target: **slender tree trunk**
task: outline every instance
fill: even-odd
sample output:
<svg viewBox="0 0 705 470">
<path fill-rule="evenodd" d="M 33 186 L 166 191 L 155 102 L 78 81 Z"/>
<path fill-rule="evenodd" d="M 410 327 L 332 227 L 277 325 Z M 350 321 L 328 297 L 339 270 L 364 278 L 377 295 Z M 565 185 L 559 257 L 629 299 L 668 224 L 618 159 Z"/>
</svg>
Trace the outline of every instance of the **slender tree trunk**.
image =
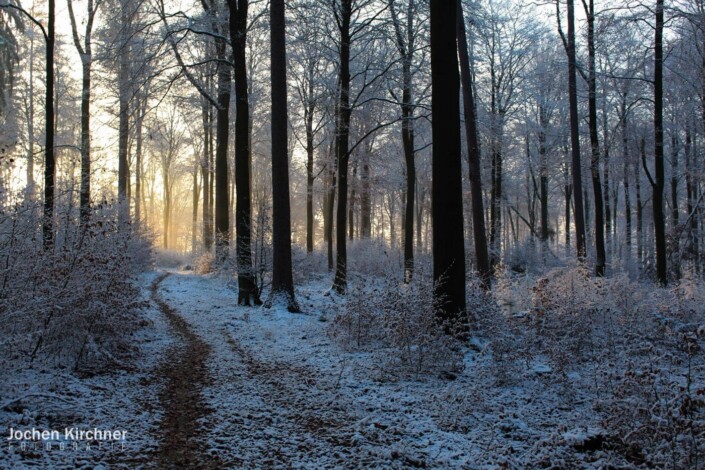
<svg viewBox="0 0 705 470">
<path fill-rule="evenodd" d="M 88 222 L 90 215 L 90 185 L 91 181 L 90 134 L 90 109 L 91 87 L 91 61 L 90 57 L 84 57 L 82 65 L 82 85 L 81 108 L 81 177 L 80 200 L 80 215 L 82 223 Z"/>
<path fill-rule="evenodd" d="M 247 306 L 261 304 L 257 290 L 252 265 L 251 238 L 251 186 L 250 119 L 247 74 L 246 47 L 248 0 L 228 0 L 230 12 L 230 35 L 233 53 L 236 106 L 235 139 L 236 221 L 237 243 L 238 285 L 238 304 Z M 286 140 L 283 144 L 286 150 Z"/>
<path fill-rule="evenodd" d="M 695 206 L 697 196 L 695 174 L 695 170 L 691 153 L 692 145 L 692 137 L 689 125 L 686 130 L 684 151 L 685 155 L 686 175 L 686 189 L 687 211 L 690 219 L 689 223 L 688 232 L 687 253 L 692 262 L 697 265 L 698 247 L 698 219 L 695 213 L 697 209 Z"/>
<path fill-rule="evenodd" d="M 35 62 L 34 43 L 34 36 L 30 34 L 29 67 L 28 95 L 27 100 L 27 129 L 28 149 L 26 175 L 27 183 L 27 199 L 33 199 L 35 191 L 34 170 L 34 141 L 35 137 L 34 132 L 34 121 L 35 117 L 34 110 L 34 66 Z"/>
<path fill-rule="evenodd" d="M 290 208 L 289 193 L 289 172 L 287 127 L 288 123 L 285 42 L 285 0 L 270 0 L 271 68 L 271 124 L 272 158 L 272 201 L 273 223 L 272 239 L 273 247 L 273 266 L 271 296 L 268 305 L 272 304 L 278 296 L 284 296 L 288 311 L 296 312 L 300 310 L 295 300 L 292 270 Z"/>
<path fill-rule="evenodd" d="M 308 73 L 308 97 L 309 101 L 306 105 L 304 112 L 306 125 L 306 145 L 307 161 L 306 165 L 307 177 L 306 217 L 307 237 L 307 253 L 312 253 L 314 244 L 314 220 L 313 199 L 314 171 L 314 120 L 315 102 L 313 99 L 314 88 L 313 75 L 313 67 L 310 67 Z"/>
<path fill-rule="evenodd" d="M 671 226 L 673 245 L 672 249 L 674 256 L 674 265 L 672 268 L 675 278 L 679 280 L 681 276 L 680 269 L 680 245 L 679 218 L 678 193 L 678 188 L 679 144 L 675 128 L 671 138 L 671 180 L 670 184 L 671 188 Z"/>
<path fill-rule="evenodd" d="M 461 0 L 457 0 L 457 30 L 459 59 L 465 120 L 465 130 L 468 152 L 469 177 L 471 193 L 473 235 L 475 252 L 475 259 L 481 284 L 487 290 L 490 286 L 491 269 L 487 247 L 487 241 L 485 224 L 481 177 L 481 156 L 477 128 L 477 124 L 469 58 L 464 19 Z"/>
<path fill-rule="evenodd" d="M 654 141 L 655 155 L 654 162 L 655 178 L 652 185 L 653 193 L 652 200 L 656 255 L 656 266 L 658 283 L 665 286 L 668 282 L 667 271 L 665 225 L 663 206 L 663 194 L 665 177 L 664 166 L 663 123 L 663 22 L 664 14 L 663 10 L 664 4 L 663 0 L 656 1 L 654 48 L 655 46 L 654 63 L 654 129 L 655 143 Z"/>
<path fill-rule="evenodd" d="M 602 192 L 602 184 L 600 180 L 600 153 L 598 136 L 597 117 L 596 90 L 595 54 L 594 35 L 594 0 L 589 0 L 589 6 L 586 11 L 588 27 L 588 82 L 589 96 L 588 100 L 589 114 L 589 129 L 591 149 L 591 158 L 590 165 L 594 199 L 595 213 L 595 234 L 596 260 L 595 273 L 599 278 L 605 275 L 606 256 L 605 243 L 604 198 Z"/>
<path fill-rule="evenodd" d="M 360 217 L 360 226 L 361 238 L 366 239 L 370 238 L 372 234 L 371 227 L 371 195 L 370 176 L 369 155 L 365 148 L 362 154 L 361 171 Z"/>
<path fill-rule="evenodd" d="M 640 171 L 640 165 L 635 165 L 636 174 L 635 179 L 636 200 L 637 208 L 637 257 L 640 264 L 640 269 L 643 265 L 644 258 L 643 239 L 643 205 L 641 196 Z M 640 153 L 643 162 L 646 158 L 645 153 L 645 138 L 643 136 L 640 143 Z"/>
<path fill-rule="evenodd" d="M 213 245 L 213 232 L 212 175 L 213 147 L 212 112 L 212 108 L 206 100 L 203 100 L 202 109 L 202 113 L 204 136 L 204 151 L 201 169 L 203 183 L 203 208 L 202 212 L 203 220 L 203 232 L 204 248 L 207 253 L 211 252 Z"/>
<path fill-rule="evenodd" d="M 136 145 L 135 156 L 135 193 L 134 197 L 135 205 L 135 219 L 138 223 L 141 222 L 142 216 L 141 210 L 142 202 L 142 191 L 143 165 L 142 161 L 143 145 L 143 121 L 147 106 L 147 98 L 146 94 L 142 96 L 142 101 L 137 104 L 137 112 L 135 136 Z"/>
<path fill-rule="evenodd" d="M 574 7 L 573 0 L 567 0 L 568 26 L 568 35 L 566 47 L 568 62 L 570 125 L 572 155 L 571 162 L 572 184 L 572 191 L 574 202 L 574 223 L 576 231 L 576 246 L 578 260 L 584 262 L 586 255 L 586 238 L 582 183 L 582 175 L 580 159 L 580 146 L 579 123 L 577 96 L 577 68 L 576 64 Z"/>
<path fill-rule="evenodd" d="M 459 101 L 460 97 L 457 46 L 457 3 L 436 1 L 430 3 L 432 98 L 432 135 L 433 139 L 432 158 L 433 275 L 435 286 L 435 295 L 439 302 L 439 319 L 445 323 L 446 332 L 451 333 L 453 327 L 463 330 L 467 329 L 465 318 L 465 263 L 463 229 L 463 214 L 461 173 L 460 116 Z M 448 27 L 456 24 L 456 28 Z"/>
<path fill-rule="evenodd" d="M 198 211 L 200 190 L 199 185 L 199 165 L 198 156 L 196 156 L 196 160 L 194 165 L 192 179 L 192 221 L 191 234 L 192 236 L 191 251 L 193 255 L 198 251 L 198 246 L 197 242 L 198 238 L 197 234 L 198 230 Z"/>
<path fill-rule="evenodd" d="M 45 107 L 45 155 L 43 223 L 42 229 L 43 237 L 43 248 L 48 251 L 53 250 L 54 244 L 53 218 L 54 212 L 55 178 L 56 169 L 55 164 L 54 133 L 54 58 L 55 36 L 55 0 L 48 0 L 48 22 L 46 48 L 46 84 Z"/>
<path fill-rule="evenodd" d="M 217 67 L 218 93 L 217 98 L 218 104 L 216 122 L 216 143 L 214 184 L 215 182 L 215 230 L 216 260 L 219 265 L 229 256 L 230 231 L 228 150 L 229 138 L 229 114 L 231 91 L 231 79 L 230 66 L 219 61 Z M 226 56 L 226 47 L 223 40 L 216 40 L 217 56 L 223 60 Z"/>
<path fill-rule="evenodd" d="M 335 138 L 336 142 L 336 154 L 338 165 L 338 205 L 336 225 L 336 268 L 333 289 L 340 294 L 345 294 L 347 289 L 347 264 L 346 227 L 348 187 L 349 141 L 349 132 L 351 113 L 349 91 L 350 93 L 350 48 L 351 44 L 350 25 L 352 13 L 352 0 L 341 0 L 339 13 L 340 20 L 339 24 L 340 40 L 339 104 L 337 109 Z"/>
<path fill-rule="evenodd" d="M 128 30 L 128 26 L 131 22 L 127 0 L 121 0 L 122 40 L 119 52 L 118 90 L 119 96 L 119 121 L 118 144 L 118 188 L 119 222 L 121 227 L 129 222 L 130 212 L 130 206 L 128 196 L 129 177 L 128 158 L 129 119 L 130 67 L 130 40 Z"/>
</svg>

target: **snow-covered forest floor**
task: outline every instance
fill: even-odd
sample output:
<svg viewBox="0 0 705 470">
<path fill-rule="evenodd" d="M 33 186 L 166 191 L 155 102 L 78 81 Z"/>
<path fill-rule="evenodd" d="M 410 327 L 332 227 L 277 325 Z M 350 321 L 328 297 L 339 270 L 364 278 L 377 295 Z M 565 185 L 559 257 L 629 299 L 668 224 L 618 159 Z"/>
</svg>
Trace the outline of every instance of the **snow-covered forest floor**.
<svg viewBox="0 0 705 470">
<path fill-rule="evenodd" d="M 578 270 L 564 269 L 538 280 L 508 276 L 499 280 L 491 300 L 474 293 L 469 306 L 476 313 L 472 337 L 466 345 L 438 344 L 402 327 L 418 319 L 412 314 L 397 324 L 384 317 L 401 297 L 412 303 L 424 297 L 389 290 L 390 280 L 368 278 L 352 284 L 348 300 L 328 294 L 328 276 L 308 274 L 296 289 L 304 314 L 290 314 L 284 308 L 236 307 L 236 285 L 229 277 L 181 270 L 148 272 L 138 279 L 142 297 L 141 328 L 133 334 L 131 358 L 121 366 L 88 374 L 35 365 L 18 370 L 11 358 L 4 358 L 0 388 L 0 426 L 4 429 L 61 429 L 71 427 L 127 430 L 126 440 L 113 447 L 82 443 L 81 447 L 20 449 L 5 442 L 0 452 L 0 466 L 7 468 L 113 467 L 182 468 L 479 468 L 624 468 L 662 466 L 704 468 L 705 443 L 705 328 L 702 284 L 694 281 L 661 292 L 619 277 L 603 282 L 583 277 Z"/>
</svg>

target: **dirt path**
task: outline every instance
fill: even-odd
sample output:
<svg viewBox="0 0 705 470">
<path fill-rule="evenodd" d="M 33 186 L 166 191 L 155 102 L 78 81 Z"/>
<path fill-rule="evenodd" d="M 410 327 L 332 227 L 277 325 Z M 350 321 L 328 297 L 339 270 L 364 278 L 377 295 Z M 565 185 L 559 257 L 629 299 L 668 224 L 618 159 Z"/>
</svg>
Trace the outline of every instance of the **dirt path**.
<svg viewBox="0 0 705 470">
<path fill-rule="evenodd" d="M 165 412 L 159 427 L 163 438 L 156 457 L 160 468 L 219 468 L 220 462 L 217 456 L 206 454 L 206 434 L 203 428 L 202 420 L 211 413 L 201 395 L 202 390 L 210 381 L 207 364 L 211 349 L 191 328 L 185 320 L 167 303 L 158 295 L 159 285 L 170 274 L 166 273 L 155 279 L 151 286 L 151 298 L 166 317 L 173 331 L 180 341 L 169 350 L 156 372 L 157 376 L 163 378 L 166 385 L 160 395 L 160 402 Z"/>
</svg>

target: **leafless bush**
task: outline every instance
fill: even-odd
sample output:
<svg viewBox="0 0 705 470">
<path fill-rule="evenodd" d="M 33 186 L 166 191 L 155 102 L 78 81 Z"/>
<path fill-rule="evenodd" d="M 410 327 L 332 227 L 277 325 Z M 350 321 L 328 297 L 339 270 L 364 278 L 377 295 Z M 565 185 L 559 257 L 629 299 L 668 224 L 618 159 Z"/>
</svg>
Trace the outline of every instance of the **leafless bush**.
<svg viewBox="0 0 705 470">
<path fill-rule="evenodd" d="M 95 207 L 88 225 L 81 226 L 69 207 L 57 206 L 55 222 L 56 242 L 53 250 L 43 250 L 42 243 L 40 208 L 31 202 L 0 214 L 0 345 L 0 356 L 6 360 L 44 362 L 85 369 L 119 360 L 131 351 L 130 336 L 140 324 L 135 309 L 140 305 L 139 292 L 133 281 L 135 275 L 151 262 L 151 244 L 137 226 L 129 225 L 118 227 L 116 206 L 104 204 Z"/>
<path fill-rule="evenodd" d="M 490 343 L 500 369 L 538 358 L 549 361 L 554 379 L 564 380 L 571 371 L 583 377 L 579 384 L 597 398 L 594 407 L 606 432 L 606 445 L 632 464 L 642 464 L 650 467 L 701 468 L 705 462 L 705 325 L 705 285 L 695 277 L 686 275 L 681 283 L 669 289 L 660 289 L 649 283 L 631 282 L 626 274 L 609 278 L 594 278 L 583 268 L 553 270 L 532 283 L 530 308 L 524 311 L 507 312 L 489 325 L 501 336 Z M 497 294 L 498 302 L 507 298 L 509 292 L 525 291 L 516 278 L 505 278 Z M 502 363 L 505 354 L 510 356 Z"/>
<path fill-rule="evenodd" d="M 213 253 L 208 252 L 203 254 L 197 258 L 194 263 L 194 272 L 201 275 L 208 274 L 215 271 L 215 257 Z"/>
<path fill-rule="evenodd" d="M 462 353 L 456 340 L 443 332 L 443 327 L 437 320 L 438 301 L 433 294 L 432 281 L 417 272 L 416 281 L 406 285 L 391 277 L 354 276 L 350 283 L 348 298 L 334 318 L 329 329 L 329 334 L 347 347 L 360 350 L 374 351 L 379 359 L 378 363 L 386 376 L 415 376 L 442 371 L 456 371 L 462 368 Z"/>
</svg>

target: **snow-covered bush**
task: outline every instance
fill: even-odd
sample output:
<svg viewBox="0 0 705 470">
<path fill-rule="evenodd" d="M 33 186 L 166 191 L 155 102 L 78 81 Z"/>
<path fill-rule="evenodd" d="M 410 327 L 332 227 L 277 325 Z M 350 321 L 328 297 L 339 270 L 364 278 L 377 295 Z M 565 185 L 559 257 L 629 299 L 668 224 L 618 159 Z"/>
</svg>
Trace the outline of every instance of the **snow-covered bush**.
<svg viewBox="0 0 705 470">
<path fill-rule="evenodd" d="M 84 369 L 94 368 L 111 361 L 116 361 L 131 351 L 130 335 L 141 325 L 135 309 L 140 305 L 139 291 L 133 277 L 151 262 L 151 245 L 145 235 L 134 225 L 118 227 L 116 206 L 105 204 L 96 206 L 86 227 L 79 225 L 74 209 L 57 205 L 54 229 L 57 237 L 53 249 L 44 250 L 42 246 L 41 208 L 30 202 L 0 214 L 0 356 L 4 361 L 43 362 Z"/>
<path fill-rule="evenodd" d="M 414 281 L 406 285 L 393 277 L 354 276 L 350 283 L 348 296 L 331 323 L 329 334 L 345 346 L 353 349 L 374 351 L 385 376 L 415 375 L 444 371 L 456 371 L 462 367 L 462 353 L 456 340 L 446 334 L 437 320 L 438 300 L 434 298 L 432 281 L 418 272 Z"/>
<path fill-rule="evenodd" d="M 505 308 L 503 315 L 480 323 L 482 331 L 492 338 L 489 346 L 497 365 L 495 373 L 500 381 L 509 377 L 515 382 L 532 376 L 532 363 L 543 363 L 544 380 L 555 380 L 592 398 L 597 421 L 604 430 L 604 444 L 630 463 L 651 467 L 700 468 L 705 461 L 705 289 L 705 283 L 693 276 L 686 275 L 680 283 L 668 289 L 659 288 L 650 283 L 631 281 L 625 273 L 609 278 L 596 278 L 583 267 L 554 270 L 531 282 L 530 306 L 527 310 Z M 497 304 L 504 307 L 508 298 L 520 299 L 527 282 L 526 277 L 500 276 L 495 295 Z"/>
</svg>

